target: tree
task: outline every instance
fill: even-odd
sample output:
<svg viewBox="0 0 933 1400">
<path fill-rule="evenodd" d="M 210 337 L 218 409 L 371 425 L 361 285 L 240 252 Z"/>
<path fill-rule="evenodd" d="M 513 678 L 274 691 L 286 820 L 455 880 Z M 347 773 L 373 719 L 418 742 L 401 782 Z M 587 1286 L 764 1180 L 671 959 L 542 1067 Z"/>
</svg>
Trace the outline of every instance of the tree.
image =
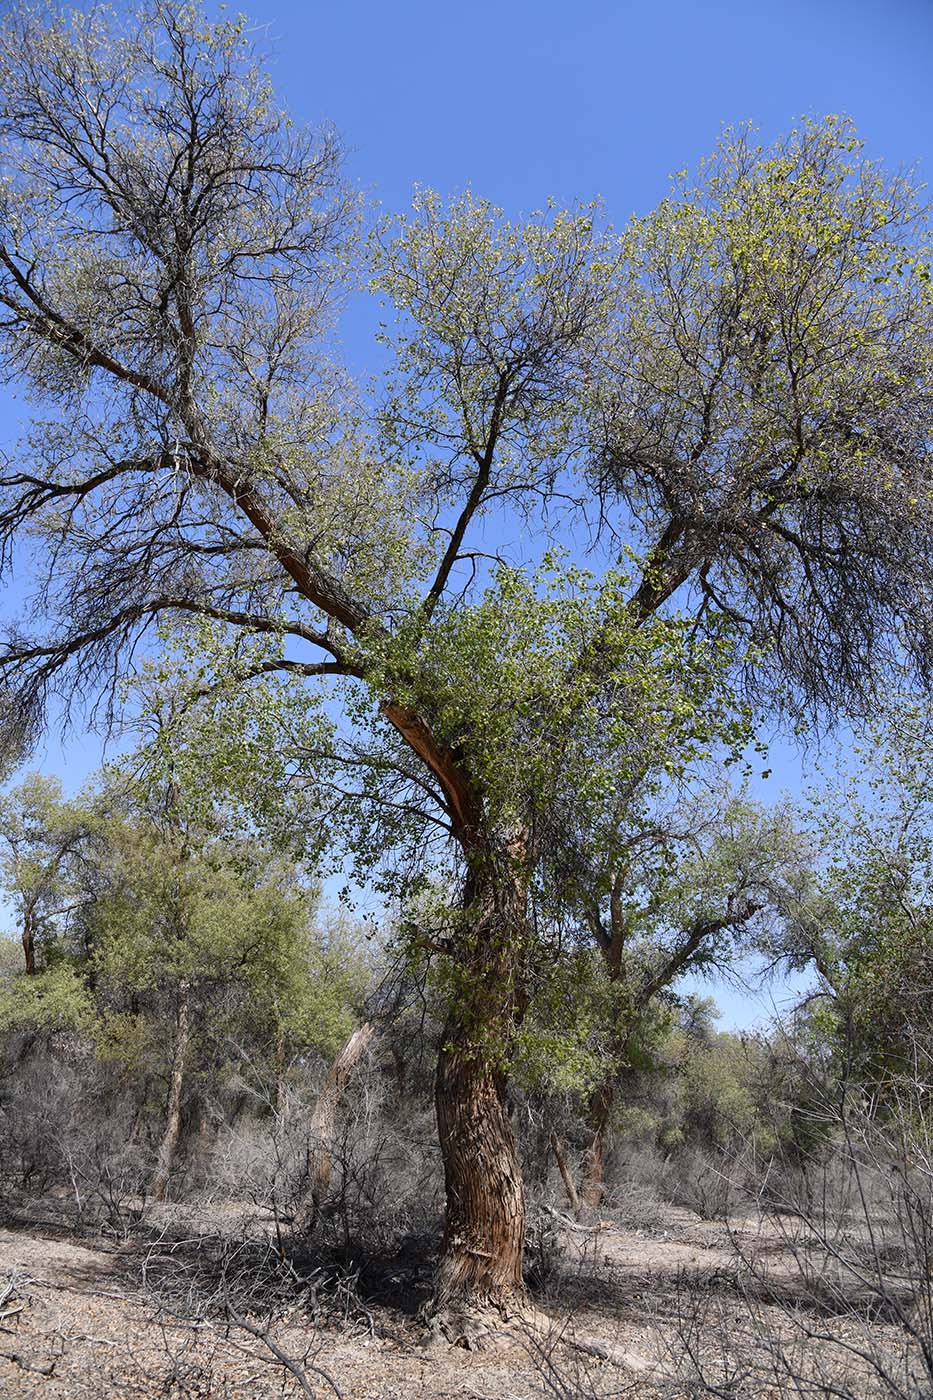
<svg viewBox="0 0 933 1400">
<path fill-rule="evenodd" d="M 234 725 L 224 694 L 200 695 L 195 672 L 182 687 L 170 683 L 159 666 L 144 666 L 132 685 L 138 708 L 132 724 L 144 741 L 105 776 L 117 817 L 109 822 L 99 885 L 86 918 L 97 992 L 118 1005 L 139 1000 L 149 1014 L 167 1001 L 174 1021 L 165 1124 L 150 1193 L 157 1201 L 165 1196 L 179 1140 L 182 1098 L 196 1037 L 207 1038 L 213 1022 L 227 1021 L 227 1028 L 273 1038 L 277 1112 L 283 1111 L 288 1045 L 317 1046 L 331 1053 L 350 1031 L 348 1011 L 354 969 L 335 966 L 312 931 L 318 894 L 286 854 L 295 846 L 282 832 L 282 817 L 292 808 L 284 788 L 284 769 L 266 755 L 270 715 L 283 714 L 273 681 L 259 682 L 250 693 L 248 708 L 240 704 Z M 234 999 L 221 1015 L 218 994 Z M 203 651 L 211 640 L 202 633 L 195 638 Z M 184 644 L 175 664 L 184 671 Z"/>
<path fill-rule="evenodd" d="M 933 811 L 930 798 L 930 725 L 926 707 L 901 700 L 872 722 L 835 781 L 811 796 L 808 817 L 818 861 L 814 888 L 798 905 L 774 948 L 794 969 L 816 973 L 816 985 L 806 999 L 810 1034 L 831 1048 L 838 1077 L 861 1082 L 883 1097 L 889 1084 L 911 1078 L 933 1047 Z"/>
<path fill-rule="evenodd" d="M 24 1028 L 34 1044 L 37 1030 L 70 1033 L 69 1050 L 94 1051 L 100 1064 L 117 1064 L 133 1082 L 136 1111 L 132 1136 L 144 1116 L 149 1081 L 165 1079 L 165 1105 L 149 1192 L 154 1200 L 164 1199 L 182 1137 L 183 1111 L 204 1098 L 204 1087 L 230 1066 L 230 1052 L 276 1081 L 276 1114 L 283 1113 L 288 1059 L 310 1049 L 332 1055 L 350 1032 L 366 972 L 338 925 L 321 934 L 316 921 L 317 892 L 284 852 L 294 848 L 286 829 L 289 806 L 280 768 L 262 755 L 270 714 L 283 713 L 269 681 L 251 690 L 249 708 L 239 704 L 235 727 L 224 696 L 192 698 L 147 665 L 131 684 L 136 703 L 132 724 L 145 741 L 101 773 L 80 804 L 63 802 L 59 782 L 35 774 L 5 797 L 1 811 L 10 855 L 4 869 L 25 910 L 24 926 L 41 961 L 0 985 L 0 1029 Z M 200 1092 L 190 1092 L 195 1070 Z"/>
<path fill-rule="evenodd" d="M 636 518 L 647 564 L 635 605 L 649 612 L 686 587 L 698 612 L 719 611 L 758 646 L 749 657 L 774 698 L 822 703 L 830 715 L 865 698 L 893 661 L 903 658 L 926 678 L 930 657 L 930 616 L 918 584 L 928 569 L 930 534 L 931 297 L 925 213 L 910 175 L 891 177 L 865 156 L 849 121 L 829 116 L 821 125 L 808 122 L 767 152 L 747 129 L 724 138 L 693 189 L 680 179 L 669 199 L 629 228 L 619 319 L 607 344 L 592 468 L 607 509 L 623 504 Z"/>
<path fill-rule="evenodd" d="M 60 781 L 35 773 L 0 797 L 0 876 L 4 890 L 14 899 L 19 919 L 26 975 L 34 976 L 40 971 L 41 957 L 79 898 L 74 876 L 93 834 L 93 814 L 76 803 L 64 801 Z"/>
<path fill-rule="evenodd" d="M 390 388 L 377 410 L 360 401 L 324 353 L 323 327 L 346 267 L 359 268 L 333 137 L 300 132 L 283 117 L 241 26 L 155 1 L 121 23 L 102 11 L 42 24 L 14 13 L 3 44 L 2 320 L 5 365 L 54 410 L 4 477 L 3 538 L 36 534 L 49 562 L 36 599 L 46 632 L 11 635 L 2 660 L 9 737 L 22 741 L 49 692 L 99 686 L 158 616 L 202 616 L 270 646 L 229 673 L 244 682 L 258 670 L 316 679 L 349 702 L 348 719 L 382 724 L 390 744 L 363 756 L 386 780 L 383 807 L 452 840 L 461 906 L 438 945 L 453 992 L 438 1065 L 437 1107 L 449 1202 L 436 1303 L 511 1303 L 522 1294 L 523 1196 L 505 1098 L 510 1045 L 525 1002 L 530 880 L 538 858 L 530 768 L 512 791 L 505 780 L 545 733 L 552 766 L 568 738 L 543 722 L 561 676 L 574 693 L 559 715 L 570 728 L 612 710 L 624 727 L 628 646 L 637 642 L 636 687 L 657 689 L 648 661 L 672 635 L 699 644 L 729 616 L 749 667 L 817 704 L 865 694 L 883 673 L 896 636 L 925 675 L 929 632 L 929 302 L 926 266 L 909 255 L 917 223 L 911 184 L 866 164 L 846 123 L 804 128 L 769 156 L 742 135 L 726 139 L 699 192 L 681 191 L 619 241 L 596 228 L 593 211 L 548 211 L 516 227 L 480 200 L 419 196 L 412 216 L 380 241 L 371 271 L 396 311 Z M 521 517 L 541 529 L 596 485 L 609 526 L 627 535 L 632 585 L 616 569 L 539 693 L 533 683 L 537 658 L 480 644 L 490 539 L 483 520 Z M 469 671 L 482 685 L 483 705 L 468 714 L 451 683 Z M 504 715 L 522 744 L 497 754 L 490 741 Z M 478 673 L 457 637 L 477 639 Z M 674 595 L 694 621 L 678 629 Z"/>
<path fill-rule="evenodd" d="M 306 982 L 312 974 L 309 909 L 305 900 L 264 852 L 256 849 L 251 860 L 173 819 L 161 827 L 143 813 L 110 829 L 106 884 L 97 895 L 91 915 L 96 1000 L 119 1050 L 121 1016 L 126 1016 L 171 1046 L 166 1105 L 156 1165 L 149 1188 L 153 1200 L 164 1199 L 180 1140 L 183 1099 L 199 1038 L 203 1041 L 218 1010 L 211 1008 L 222 993 L 239 990 L 255 1016 L 260 1013 L 255 1001 L 272 1003 L 272 987 L 278 987 L 283 1002 L 293 1001 L 298 965 L 304 961 Z M 269 1018 L 282 1014 L 279 1006 L 266 1005 Z M 328 989 L 318 989 L 319 1001 L 325 1001 Z"/>
<path fill-rule="evenodd" d="M 678 979 L 689 972 L 728 965 L 738 951 L 774 943 L 787 918 L 795 915 L 808 884 L 808 850 L 785 803 L 770 811 L 727 791 L 700 793 L 689 802 L 681 791 L 664 801 L 644 773 L 641 784 L 608 802 L 600 822 L 566 835 L 555 872 L 563 902 L 600 955 L 607 986 L 602 993 L 603 1012 L 599 1028 L 602 1068 L 589 1092 L 586 1115 L 589 1137 L 584 1165 L 583 1196 L 590 1205 L 598 1205 L 604 1190 L 605 1156 L 619 1080 L 625 1076 Z"/>
</svg>

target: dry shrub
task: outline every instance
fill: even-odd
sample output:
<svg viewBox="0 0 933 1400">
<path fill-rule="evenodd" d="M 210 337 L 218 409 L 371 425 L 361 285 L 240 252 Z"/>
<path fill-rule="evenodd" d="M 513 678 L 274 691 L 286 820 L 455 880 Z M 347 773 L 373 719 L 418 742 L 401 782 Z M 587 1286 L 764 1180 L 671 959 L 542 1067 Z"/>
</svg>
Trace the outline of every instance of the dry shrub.
<svg viewBox="0 0 933 1400">
<path fill-rule="evenodd" d="M 731 1162 L 722 1155 L 705 1152 L 699 1148 L 680 1152 L 665 1164 L 660 1185 L 666 1199 L 673 1204 L 690 1210 L 706 1221 L 726 1221 L 733 1205 L 735 1188 L 730 1170 Z"/>
<path fill-rule="evenodd" d="M 322 1209 L 318 1229 L 322 1243 L 341 1250 L 347 1257 L 386 1254 L 416 1240 L 434 1242 L 442 1212 L 443 1175 L 432 1108 L 394 1104 L 383 1081 L 371 1071 L 358 1075 L 346 1102 L 333 1155 L 333 1171 L 329 1196 Z"/>
<path fill-rule="evenodd" d="M 706 1297 L 692 1285 L 682 1289 L 676 1333 L 681 1375 L 699 1395 L 795 1395 L 804 1400 L 928 1400 L 933 1393 L 933 1130 L 925 1107 L 926 1082 L 904 1081 L 890 1089 L 883 1104 L 844 1096 L 824 1109 L 831 1129 L 832 1153 L 769 1180 L 762 1198 L 763 1217 L 773 1239 L 770 1255 L 756 1254 L 734 1239 L 740 1260 L 738 1310 Z M 793 1188 L 792 1199 L 781 1199 L 781 1182 Z"/>
<path fill-rule="evenodd" d="M 4 1071 L 0 1088 L 0 1202 L 9 1213 L 64 1217 L 72 1226 L 105 1227 L 123 1237 L 141 1215 L 141 1194 L 148 1170 L 146 1144 L 137 1140 L 138 1119 L 130 1087 L 112 1066 L 97 1060 L 89 1047 L 75 1039 L 66 1047 L 52 1047 L 45 1039 L 10 1037 L 2 1047 Z"/>
</svg>

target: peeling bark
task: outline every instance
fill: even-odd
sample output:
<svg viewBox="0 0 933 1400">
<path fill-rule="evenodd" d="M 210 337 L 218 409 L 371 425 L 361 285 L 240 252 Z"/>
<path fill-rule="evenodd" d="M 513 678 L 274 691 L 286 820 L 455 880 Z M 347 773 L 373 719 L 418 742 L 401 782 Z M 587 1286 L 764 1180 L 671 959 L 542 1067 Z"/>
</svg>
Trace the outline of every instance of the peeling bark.
<svg viewBox="0 0 933 1400">
<path fill-rule="evenodd" d="M 446 1217 L 433 1309 L 490 1304 L 508 1309 L 524 1292 L 522 1273 L 525 1220 L 524 1194 L 520 1162 L 505 1103 L 505 1077 L 468 1049 L 457 1047 L 454 1027 L 448 1022 L 438 1066 L 436 1093 L 438 1127 L 445 1169 Z"/>
</svg>

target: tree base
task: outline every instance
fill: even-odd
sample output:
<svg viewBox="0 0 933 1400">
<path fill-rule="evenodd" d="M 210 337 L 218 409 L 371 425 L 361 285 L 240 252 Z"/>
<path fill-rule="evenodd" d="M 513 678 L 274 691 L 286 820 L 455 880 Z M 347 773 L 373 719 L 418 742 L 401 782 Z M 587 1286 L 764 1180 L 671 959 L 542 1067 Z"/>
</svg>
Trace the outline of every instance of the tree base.
<svg viewBox="0 0 933 1400">
<path fill-rule="evenodd" d="M 502 1337 L 508 1322 L 502 1311 L 490 1305 L 448 1305 L 436 1309 L 430 1308 L 422 1315 L 427 1327 L 425 1347 L 453 1346 L 472 1351 L 492 1350 Z"/>
<path fill-rule="evenodd" d="M 634 1375 L 664 1378 L 664 1368 L 636 1349 L 613 1346 L 594 1338 L 576 1334 L 568 1328 L 566 1320 L 555 1319 L 532 1303 L 526 1294 L 514 1293 L 509 1300 L 436 1304 L 433 1300 L 421 1312 L 428 1331 L 423 1345 L 428 1349 L 454 1345 L 471 1351 L 487 1351 L 508 1345 L 532 1346 L 538 1354 L 546 1354 L 554 1346 L 563 1347 L 618 1367 Z"/>
<path fill-rule="evenodd" d="M 492 1347 L 526 1316 L 531 1306 L 524 1289 L 504 1288 L 492 1293 L 485 1291 L 451 1297 L 449 1291 L 443 1294 L 439 1292 L 422 1308 L 420 1315 L 428 1330 L 425 1346 L 450 1345 L 478 1351 Z"/>
</svg>

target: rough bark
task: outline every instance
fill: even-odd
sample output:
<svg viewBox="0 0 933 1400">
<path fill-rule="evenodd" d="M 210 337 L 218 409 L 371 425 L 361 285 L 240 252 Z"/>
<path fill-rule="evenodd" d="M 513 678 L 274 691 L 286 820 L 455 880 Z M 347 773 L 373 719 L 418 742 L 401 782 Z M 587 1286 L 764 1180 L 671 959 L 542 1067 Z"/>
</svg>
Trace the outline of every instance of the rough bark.
<svg viewBox="0 0 933 1400">
<path fill-rule="evenodd" d="M 446 1218 L 433 1310 L 491 1304 L 508 1309 L 523 1292 L 524 1198 L 521 1168 L 505 1102 L 505 1078 L 482 1057 L 476 1057 L 455 1043 L 456 1029 L 448 1022 L 438 1064 L 436 1102 L 439 1133 L 445 1170 Z"/>
<path fill-rule="evenodd" d="M 313 1228 L 329 1190 L 333 1169 L 333 1157 L 336 1140 L 338 1110 L 353 1071 L 370 1044 L 374 1033 L 374 1026 L 368 1021 L 353 1032 L 333 1062 L 326 1081 L 318 1098 L 309 1125 L 308 1178 L 304 1194 L 295 1215 L 295 1227 L 301 1231 Z"/>
<path fill-rule="evenodd" d="M 155 1201 L 162 1201 L 165 1197 L 176 1153 L 180 1132 L 181 1101 L 190 1042 L 190 989 L 187 977 L 180 983 L 176 1013 L 176 1030 L 164 1132 L 159 1149 L 156 1168 L 149 1187 L 149 1197 Z"/>
<path fill-rule="evenodd" d="M 446 1188 L 446 1214 L 443 1241 L 431 1313 L 450 1336 L 448 1318 L 459 1331 L 463 1316 L 489 1305 L 508 1315 L 525 1300 L 522 1270 L 525 1226 L 525 1205 L 521 1166 L 507 1109 L 505 1068 L 520 999 L 518 986 L 525 930 L 524 838 L 520 833 L 492 857 L 485 851 L 467 877 L 464 900 L 465 932 L 456 956 L 456 991 L 451 997 L 437 1068 L 435 1101 Z"/>
</svg>

